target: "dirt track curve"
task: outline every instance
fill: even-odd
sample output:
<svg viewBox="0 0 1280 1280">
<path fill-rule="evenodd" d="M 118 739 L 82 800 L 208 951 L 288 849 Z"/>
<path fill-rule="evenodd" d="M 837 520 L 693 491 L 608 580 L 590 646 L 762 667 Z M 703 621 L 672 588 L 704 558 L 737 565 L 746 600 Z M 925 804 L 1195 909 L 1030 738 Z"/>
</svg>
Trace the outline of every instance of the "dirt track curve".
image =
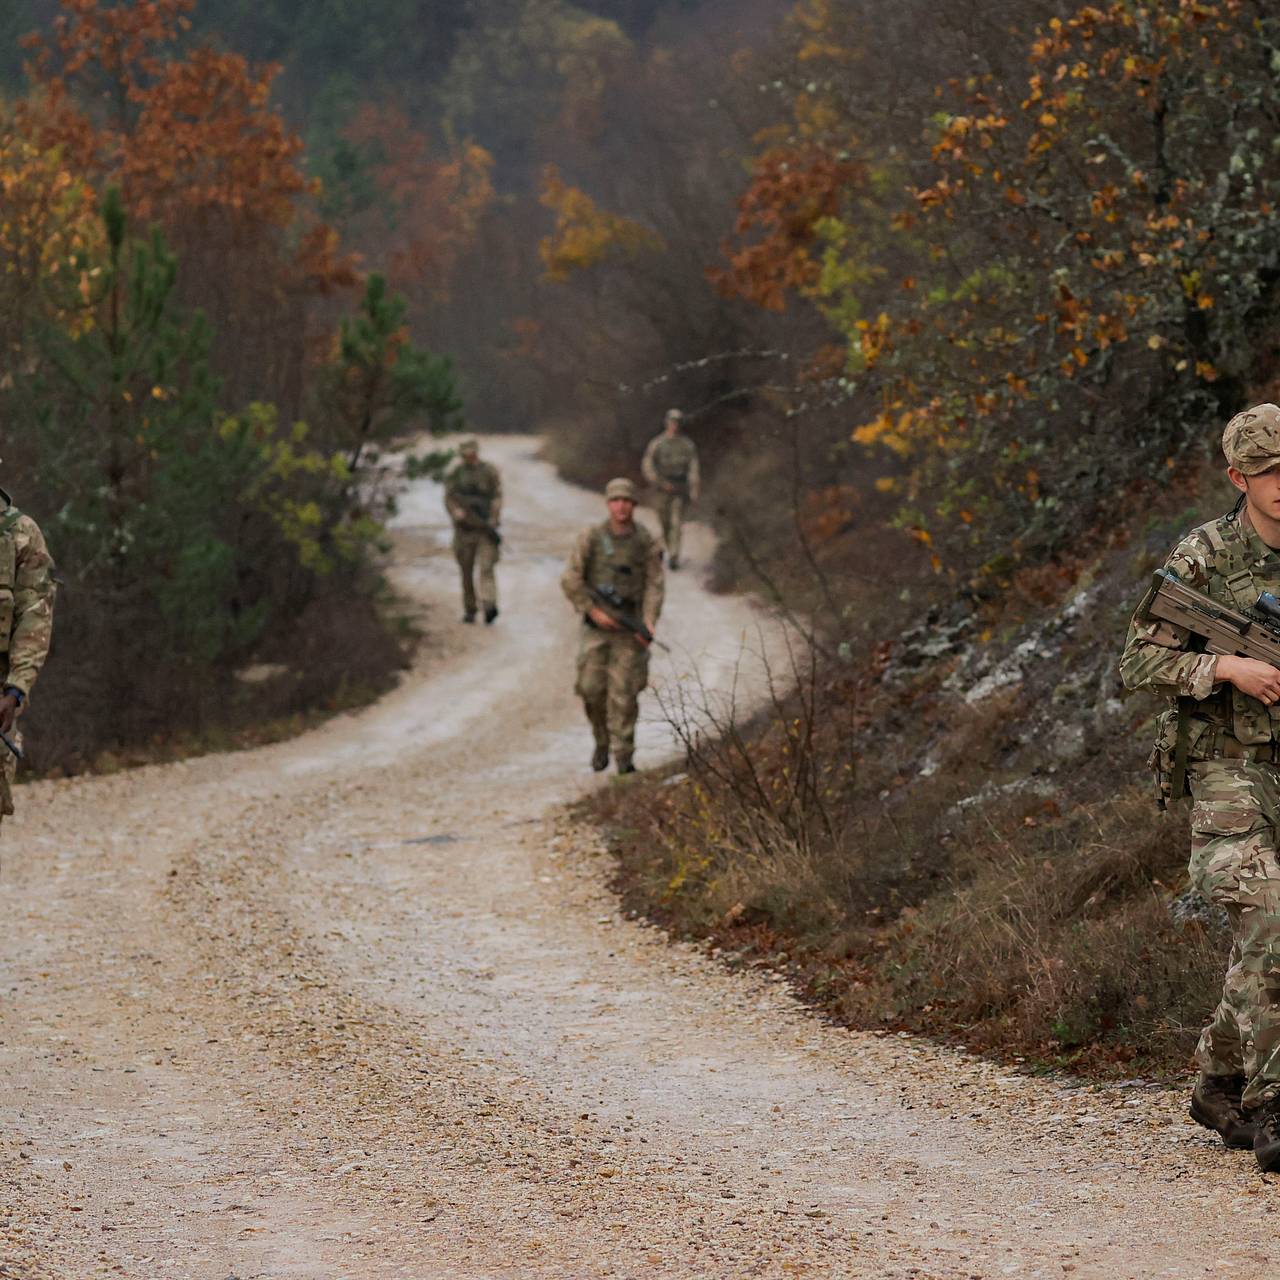
<svg viewBox="0 0 1280 1280">
<path fill-rule="evenodd" d="M 493 629 L 461 627 L 438 489 L 423 481 L 407 495 L 398 525 L 397 584 L 429 609 L 442 642 L 392 697 L 284 745 L 107 777 L 28 786 L 0 841 L 6 929 L 0 942 L 0 1277 L 36 1280 L 121 1275 L 143 1279 L 546 1277 L 1122 1277 L 1268 1274 L 1280 1255 L 1279 1188 L 1181 1117 L 1182 1096 L 1142 1087 L 1089 1091 L 1024 1079 L 910 1039 L 853 1034 L 821 1025 L 769 979 L 738 976 L 619 917 L 589 834 L 568 828 L 557 807 L 590 785 L 588 733 L 568 687 L 575 625 L 555 585 L 570 535 L 599 512 L 599 500 L 560 483 L 526 440 L 486 446 L 502 465 L 509 494 L 502 616 Z M 677 652 L 656 665 L 659 684 L 690 677 L 728 689 L 741 645 L 759 642 L 757 621 L 743 601 L 707 596 L 696 579 L 709 545 L 695 529 L 690 571 L 673 577 L 663 630 Z M 647 694 L 639 760 L 653 762 L 667 741 Z"/>
</svg>

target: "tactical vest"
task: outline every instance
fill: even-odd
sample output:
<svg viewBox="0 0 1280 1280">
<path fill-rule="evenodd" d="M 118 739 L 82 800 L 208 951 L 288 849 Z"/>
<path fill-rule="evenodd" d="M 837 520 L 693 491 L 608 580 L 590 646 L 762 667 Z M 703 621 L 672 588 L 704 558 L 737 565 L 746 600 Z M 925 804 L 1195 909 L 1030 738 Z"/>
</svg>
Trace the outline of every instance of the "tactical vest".
<svg viewBox="0 0 1280 1280">
<path fill-rule="evenodd" d="M 655 470 L 661 479 L 673 484 L 686 484 L 694 455 L 694 446 L 688 438 L 680 436 L 670 437 L 663 436 L 655 447 L 652 459 Z"/>
<path fill-rule="evenodd" d="M 1210 544 L 1209 566 L 1212 572 L 1207 593 L 1241 610 L 1252 611 L 1261 591 L 1280 592 L 1280 578 L 1258 575 L 1256 550 L 1237 519 L 1222 518 L 1199 527 L 1199 531 Z M 1280 741 L 1280 706 L 1269 707 L 1225 682 L 1207 698 L 1191 704 L 1192 717 L 1227 732 L 1240 743 L 1254 745 Z M 1193 750 L 1193 756 L 1205 753 Z"/>
<path fill-rule="evenodd" d="M 589 587 L 615 588 L 622 601 L 637 609 L 642 602 L 646 585 L 647 562 L 652 548 L 652 536 L 638 523 L 629 536 L 616 537 L 606 522 L 593 530 L 584 565 L 584 580 Z"/>
<path fill-rule="evenodd" d="M 492 467 L 482 463 L 472 466 L 460 464 L 450 476 L 448 488 L 449 495 L 457 499 L 478 519 L 488 521 L 498 485 L 496 475 Z"/>
</svg>

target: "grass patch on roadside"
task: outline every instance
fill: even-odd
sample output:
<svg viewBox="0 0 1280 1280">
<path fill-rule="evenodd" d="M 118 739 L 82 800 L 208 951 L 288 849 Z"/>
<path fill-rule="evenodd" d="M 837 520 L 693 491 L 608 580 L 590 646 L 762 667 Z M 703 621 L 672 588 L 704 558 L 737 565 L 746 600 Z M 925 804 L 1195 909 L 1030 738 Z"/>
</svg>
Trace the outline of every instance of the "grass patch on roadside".
<svg viewBox="0 0 1280 1280">
<path fill-rule="evenodd" d="M 579 816 L 600 826 L 617 863 L 615 886 L 628 909 L 741 964 L 774 966 L 825 1013 L 854 1027 L 918 1032 L 1032 1069 L 1068 1068 L 1092 1076 L 1184 1076 L 1201 1026 L 1219 997 L 1228 941 L 1200 924 L 1175 922 L 1169 903 L 1188 888 L 1186 812 L 1157 813 L 1144 764 L 1155 701 L 1122 698 L 1114 668 L 1136 587 L 1173 536 L 1153 523 L 1142 545 L 1117 546 L 1044 592 L 1046 600 L 1002 601 L 966 625 L 973 642 L 893 671 L 873 663 L 855 677 L 846 667 L 818 668 L 749 723 L 707 726 L 691 734 L 684 767 L 596 793 L 579 805 Z M 1021 651 L 1020 678 L 969 698 L 976 685 L 1005 670 Z"/>
</svg>

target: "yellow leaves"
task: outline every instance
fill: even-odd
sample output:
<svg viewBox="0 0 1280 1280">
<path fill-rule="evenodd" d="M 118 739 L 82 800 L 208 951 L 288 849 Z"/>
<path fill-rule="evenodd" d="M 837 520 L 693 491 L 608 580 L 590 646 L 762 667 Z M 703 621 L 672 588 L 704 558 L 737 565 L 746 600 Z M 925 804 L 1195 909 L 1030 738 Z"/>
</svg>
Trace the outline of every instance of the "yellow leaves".
<svg viewBox="0 0 1280 1280">
<path fill-rule="evenodd" d="M 1200 292 L 1196 298 L 1196 304 L 1199 309 L 1204 310 L 1210 310 L 1214 308 L 1215 302 L 1214 297 L 1206 292 Z"/>
<path fill-rule="evenodd" d="M 911 453 L 910 433 L 913 425 L 922 414 L 908 410 L 897 417 L 890 411 L 883 412 L 877 418 L 854 429 L 850 437 L 852 441 L 865 447 L 884 446 L 899 456 L 905 458 Z"/>
<path fill-rule="evenodd" d="M 1195 372 L 1198 377 L 1204 381 L 1212 383 L 1218 379 L 1219 373 L 1213 364 L 1207 361 L 1197 360 L 1195 363 Z"/>
<path fill-rule="evenodd" d="M 1095 216 L 1105 215 L 1114 208 L 1119 193 L 1117 187 L 1113 184 L 1108 184 L 1092 195 L 1090 204 L 1091 210 Z"/>
<path fill-rule="evenodd" d="M 1160 350 L 1165 344 L 1165 339 L 1159 335 L 1151 335 L 1148 339 L 1146 344 L 1149 350 Z"/>
<path fill-rule="evenodd" d="M 555 166 L 548 166 L 544 173 L 540 202 L 556 214 L 555 231 L 539 243 L 539 255 L 544 265 L 546 280 L 563 283 L 576 271 L 589 269 L 615 256 L 633 257 L 645 251 L 663 251 L 666 243 L 655 232 L 637 222 L 601 209 L 585 192 L 564 182 Z"/>
<path fill-rule="evenodd" d="M 875 488 L 878 492 L 886 494 L 896 492 L 900 486 L 897 478 L 886 476 L 881 476 L 876 479 L 875 484 Z"/>
<path fill-rule="evenodd" d="M 887 313 L 881 312 L 875 321 L 859 320 L 855 325 L 858 346 L 862 357 L 867 367 L 872 368 L 886 351 L 891 348 L 890 329 L 890 319 Z"/>
<path fill-rule="evenodd" d="M 932 547 L 933 543 L 933 538 L 929 531 L 921 526 L 912 526 L 907 531 L 912 538 L 927 547 Z"/>
</svg>

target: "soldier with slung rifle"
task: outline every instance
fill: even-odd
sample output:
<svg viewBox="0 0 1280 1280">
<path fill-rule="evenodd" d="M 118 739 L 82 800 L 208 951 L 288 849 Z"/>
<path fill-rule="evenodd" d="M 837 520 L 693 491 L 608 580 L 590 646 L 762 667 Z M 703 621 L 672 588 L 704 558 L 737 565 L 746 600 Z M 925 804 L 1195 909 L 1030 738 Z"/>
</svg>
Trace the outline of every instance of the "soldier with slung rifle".
<svg viewBox="0 0 1280 1280">
<path fill-rule="evenodd" d="M 1276 844 L 1280 814 L 1280 669 L 1246 651 L 1266 652 L 1266 645 L 1237 643 L 1232 636 L 1264 626 L 1256 611 L 1263 592 L 1280 594 L 1280 407 L 1265 403 L 1236 415 L 1226 426 L 1222 443 L 1231 482 L 1242 494 L 1233 512 L 1195 528 L 1177 544 L 1131 625 L 1120 667 L 1125 686 L 1167 694 L 1171 705 L 1160 715 L 1153 760 L 1162 801 L 1192 796 L 1190 879 L 1204 897 L 1226 909 L 1234 939 L 1221 1000 L 1201 1037 L 1194 1057 L 1199 1075 L 1191 1098 L 1191 1114 L 1199 1123 L 1219 1133 L 1228 1147 L 1251 1147 L 1262 1170 L 1280 1169 L 1280 855 Z M 1181 586 L 1208 597 L 1197 619 L 1193 593 L 1190 611 L 1164 610 L 1183 622 L 1168 621 L 1159 608 L 1162 578 L 1176 597 Z M 1212 601 L 1231 607 L 1214 619 Z"/>
<path fill-rule="evenodd" d="M 468 437 L 459 444 L 460 461 L 446 476 L 444 491 L 445 505 L 454 525 L 453 549 L 461 574 L 464 610 L 463 622 L 474 623 L 477 610 L 476 575 L 479 579 L 479 603 L 486 624 L 492 624 L 498 616 L 496 581 L 494 569 L 498 559 L 501 537 L 498 531 L 502 502 L 501 478 L 496 467 L 480 459 L 478 441 Z"/>
<path fill-rule="evenodd" d="M 596 772 L 607 768 L 612 752 L 619 775 L 634 772 L 633 755 L 639 695 L 648 682 L 649 647 L 664 598 L 662 550 L 655 538 L 633 519 L 637 493 L 630 479 L 611 479 L 605 491 L 609 519 L 580 532 L 561 581 L 563 591 L 583 621 L 580 634 L 575 691 L 581 698 L 594 735 L 595 747 L 591 762 Z"/>
<path fill-rule="evenodd" d="M 683 524 L 688 503 L 697 501 L 700 490 L 700 475 L 697 449 L 692 440 L 681 431 L 683 416 L 680 410 L 674 408 L 667 411 L 662 432 L 651 439 L 643 456 L 641 467 L 643 477 L 654 491 L 653 504 L 662 524 L 664 544 L 672 571 L 679 569 Z"/>
</svg>

